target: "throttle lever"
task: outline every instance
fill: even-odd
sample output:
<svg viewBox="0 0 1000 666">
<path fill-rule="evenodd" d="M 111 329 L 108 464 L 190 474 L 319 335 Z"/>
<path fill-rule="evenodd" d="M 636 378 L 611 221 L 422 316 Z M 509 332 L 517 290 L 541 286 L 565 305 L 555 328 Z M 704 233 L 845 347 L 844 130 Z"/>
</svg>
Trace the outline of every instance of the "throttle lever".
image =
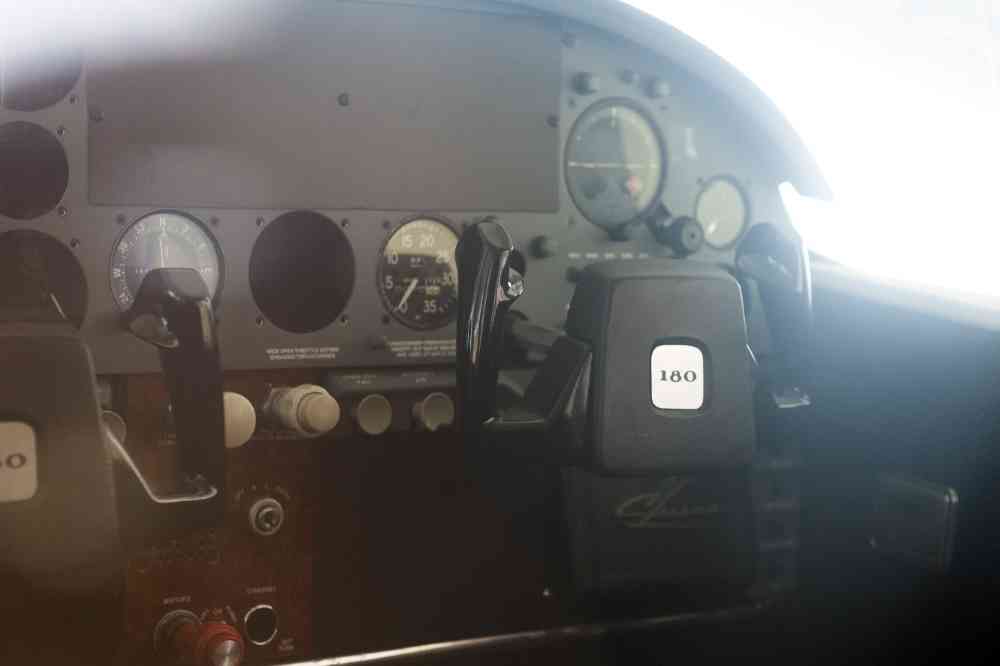
<svg viewBox="0 0 1000 666">
<path fill-rule="evenodd" d="M 144 277 L 132 306 L 123 316 L 124 326 L 141 339 L 159 348 L 175 424 L 181 471 L 192 491 L 188 498 L 173 501 L 204 501 L 223 494 L 225 478 L 225 425 L 222 376 L 213 306 L 206 285 L 196 270 L 187 268 L 159 268 L 151 271 Z"/>
<path fill-rule="evenodd" d="M 457 386 L 459 426 L 465 436 L 475 436 L 482 431 L 483 423 L 495 415 L 497 383 L 503 346 L 505 316 L 513 302 L 523 293 L 525 264 L 523 256 L 515 250 L 513 241 L 502 225 L 492 220 L 485 220 L 471 226 L 464 232 L 456 249 L 459 293 L 459 307 L 457 321 Z"/>
</svg>

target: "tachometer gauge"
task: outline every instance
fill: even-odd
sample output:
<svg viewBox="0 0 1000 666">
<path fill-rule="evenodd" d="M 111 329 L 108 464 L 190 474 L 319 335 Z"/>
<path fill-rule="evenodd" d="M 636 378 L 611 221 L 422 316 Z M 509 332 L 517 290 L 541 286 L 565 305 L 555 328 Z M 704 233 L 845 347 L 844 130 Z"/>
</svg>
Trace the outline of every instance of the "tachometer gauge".
<svg viewBox="0 0 1000 666">
<path fill-rule="evenodd" d="M 399 322 L 413 329 L 432 329 L 446 325 L 454 318 L 457 301 L 457 267 L 455 257 L 458 236 L 446 223 L 435 219 L 419 218 L 405 223 L 394 232 L 386 243 L 379 262 L 377 274 L 378 289 L 387 310 Z"/>
<path fill-rule="evenodd" d="M 178 212 L 164 211 L 151 214 L 141 218 L 128 227 L 118 240 L 111 257 L 111 286 L 114 299 L 123 311 L 131 306 L 144 277 L 149 271 L 159 268 L 189 268 L 197 270 L 206 284 L 209 294 L 214 298 L 219 290 L 222 274 L 222 263 L 221 254 L 214 240 L 205 228 L 194 218 Z"/>
<path fill-rule="evenodd" d="M 714 248 L 723 249 L 730 247 L 741 237 L 749 221 L 749 207 L 744 193 L 733 179 L 726 176 L 718 176 L 708 181 L 698 196 L 695 205 L 695 214 L 704 231 L 705 241 Z"/>
<path fill-rule="evenodd" d="M 665 148 L 661 137 L 651 120 L 630 102 L 611 98 L 591 106 L 578 119 L 569 136 L 565 153 L 565 169 L 568 189 L 577 207 L 588 220 L 601 227 L 612 229 L 634 221 L 648 212 L 657 202 L 665 181 Z"/>
</svg>

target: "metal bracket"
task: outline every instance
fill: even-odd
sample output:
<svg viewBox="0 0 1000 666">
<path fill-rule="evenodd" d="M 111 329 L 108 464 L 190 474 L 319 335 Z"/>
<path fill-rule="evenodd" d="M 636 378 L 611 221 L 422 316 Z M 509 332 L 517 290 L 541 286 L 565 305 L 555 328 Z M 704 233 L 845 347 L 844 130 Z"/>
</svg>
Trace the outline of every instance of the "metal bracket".
<svg viewBox="0 0 1000 666">
<path fill-rule="evenodd" d="M 109 428 L 104 427 L 104 436 L 113 457 L 123 462 L 141 486 L 149 499 L 156 504 L 165 505 L 200 502 L 210 500 L 218 495 L 218 490 L 203 478 L 199 476 L 185 480 L 190 486 L 189 491 L 167 495 L 162 495 L 155 492 L 134 461 L 124 446 Z"/>
</svg>

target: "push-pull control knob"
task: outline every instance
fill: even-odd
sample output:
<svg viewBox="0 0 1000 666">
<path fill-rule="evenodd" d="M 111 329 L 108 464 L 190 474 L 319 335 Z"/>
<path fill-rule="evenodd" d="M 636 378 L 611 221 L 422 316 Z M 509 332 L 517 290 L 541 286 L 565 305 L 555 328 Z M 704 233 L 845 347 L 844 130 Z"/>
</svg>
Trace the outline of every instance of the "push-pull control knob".
<svg viewBox="0 0 1000 666">
<path fill-rule="evenodd" d="M 355 409 L 355 419 L 360 430 L 368 435 L 380 435 L 388 431 L 392 423 L 393 411 L 390 401 L 383 394 L 369 394 L 360 401 Z"/>
<path fill-rule="evenodd" d="M 434 432 L 441 428 L 449 427 L 453 424 L 455 417 L 455 408 L 453 400 L 447 394 L 440 392 L 432 392 L 422 400 L 413 405 L 413 415 L 418 424 L 427 431 Z"/>
<path fill-rule="evenodd" d="M 241 447 L 250 440 L 256 428 L 256 413 L 252 404 L 247 398 L 240 394 L 226 391 L 223 395 L 225 422 L 225 447 L 231 449 Z"/>
<path fill-rule="evenodd" d="M 305 384 L 295 387 L 284 387 L 273 390 L 265 406 L 271 417 L 285 427 L 304 437 L 316 437 L 333 430 L 339 422 L 341 415 L 339 402 L 321 386 Z"/>
<path fill-rule="evenodd" d="M 239 666 L 242 662 L 245 650 L 242 635 L 231 625 L 221 622 L 200 622 L 197 616 L 189 611 L 173 611 L 162 618 L 157 627 L 154 639 L 156 649 L 165 663 L 180 666 Z"/>
</svg>

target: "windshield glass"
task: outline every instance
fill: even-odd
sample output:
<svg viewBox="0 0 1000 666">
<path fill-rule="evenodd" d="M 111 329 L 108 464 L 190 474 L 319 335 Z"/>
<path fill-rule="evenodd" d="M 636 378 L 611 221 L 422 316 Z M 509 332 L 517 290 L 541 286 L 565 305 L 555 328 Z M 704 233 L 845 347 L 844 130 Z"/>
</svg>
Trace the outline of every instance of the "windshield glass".
<svg viewBox="0 0 1000 666">
<path fill-rule="evenodd" d="M 749 77 L 773 100 L 806 142 L 830 184 L 836 198 L 832 206 L 800 198 L 790 186 L 783 191 L 791 217 L 815 252 L 865 272 L 915 285 L 935 288 L 1000 306 L 1000 261 L 996 256 L 1000 234 L 1000 172 L 996 161 L 1000 144 L 1000 57 L 1000 4 L 984 0 L 774 0 L 752 3 L 718 0 L 668 4 L 657 0 L 628 0 L 632 4 L 663 19 L 713 50 Z"/>
</svg>

